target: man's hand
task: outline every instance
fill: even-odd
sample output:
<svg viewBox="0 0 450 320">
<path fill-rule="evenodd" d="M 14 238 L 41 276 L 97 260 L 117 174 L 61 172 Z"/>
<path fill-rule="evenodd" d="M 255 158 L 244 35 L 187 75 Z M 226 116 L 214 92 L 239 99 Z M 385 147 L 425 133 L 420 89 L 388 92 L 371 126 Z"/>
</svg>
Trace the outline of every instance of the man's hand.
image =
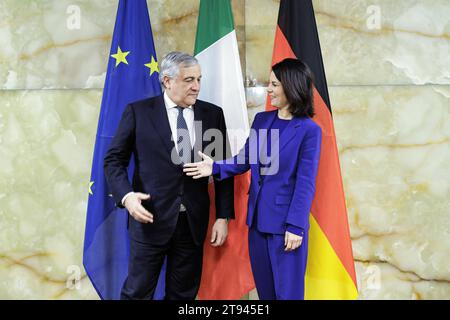
<svg viewBox="0 0 450 320">
<path fill-rule="evenodd" d="M 148 211 L 141 205 L 141 201 L 150 199 L 150 195 L 138 192 L 136 193 L 132 193 L 128 196 L 127 196 L 125 200 L 124 205 L 132 217 L 139 222 L 146 224 L 147 223 L 153 223 L 153 215 Z"/>
<path fill-rule="evenodd" d="M 183 171 L 185 172 L 187 176 L 192 176 L 194 180 L 195 179 L 198 179 L 204 177 L 210 176 L 212 173 L 213 159 L 199 151 L 198 150 L 198 154 L 202 157 L 203 161 L 194 163 L 185 164 L 184 167 Z"/>
<path fill-rule="evenodd" d="M 292 251 L 300 247 L 303 238 L 302 237 L 292 233 L 286 231 L 285 236 L 285 251 Z"/>
<path fill-rule="evenodd" d="M 227 219 L 219 218 L 215 221 L 215 222 L 212 229 L 211 241 L 211 245 L 214 247 L 218 247 L 222 245 L 225 241 L 227 236 L 228 230 L 228 228 L 227 223 L 228 225 Z"/>
</svg>

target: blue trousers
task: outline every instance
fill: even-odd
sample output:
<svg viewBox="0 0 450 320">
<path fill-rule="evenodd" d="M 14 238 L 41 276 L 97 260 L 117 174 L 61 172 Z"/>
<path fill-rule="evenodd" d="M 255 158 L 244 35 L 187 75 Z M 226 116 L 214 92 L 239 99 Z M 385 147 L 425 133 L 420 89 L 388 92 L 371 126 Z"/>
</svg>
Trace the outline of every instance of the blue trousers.
<svg viewBox="0 0 450 320">
<path fill-rule="evenodd" d="M 304 295 L 305 273 L 306 269 L 308 242 L 308 233 L 305 232 L 301 246 L 295 250 L 290 252 L 284 251 L 284 235 L 261 233 L 253 225 L 249 230 L 249 252 L 251 265 L 258 295 L 260 300 L 304 300 Z"/>
</svg>

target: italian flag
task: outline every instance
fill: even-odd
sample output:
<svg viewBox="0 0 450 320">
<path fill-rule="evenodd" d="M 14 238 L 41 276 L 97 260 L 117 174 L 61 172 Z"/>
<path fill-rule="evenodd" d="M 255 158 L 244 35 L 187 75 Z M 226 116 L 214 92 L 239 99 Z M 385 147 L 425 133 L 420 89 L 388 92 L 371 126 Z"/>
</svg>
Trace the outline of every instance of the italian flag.
<svg viewBox="0 0 450 320">
<path fill-rule="evenodd" d="M 210 102 L 219 106 L 223 109 L 233 156 L 237 153 L 244 144 L 249 132 L 249 127 L 242 71 L 240 63 L 236 33 L 234 27 L 234 22 L 230 0 L 201 0 L 199 14 L 194 55 L 199 60 L 202 70 L 202 83 L 199 99 Z M 248 172 L 234 178 L 236 219 L 229 222 L 228 238 L 222 247 L 212 248 L 206 240 L 204 248 L 204 255 L 202 279 L 198 299 L 239 299 L 255 287 L 250 265 L 248 251 L 248 231 L 245 222 L 247 212 L 248 188 L 251 179 Z M 207 239 L 210 239 L 212 224 L 215 220 L 215 214 L 214 201 L 211 201 L 210 216 L 210 224 Z M 210 199 L 214 199 L 214 189 L 210 183 Z"/>
</svg>

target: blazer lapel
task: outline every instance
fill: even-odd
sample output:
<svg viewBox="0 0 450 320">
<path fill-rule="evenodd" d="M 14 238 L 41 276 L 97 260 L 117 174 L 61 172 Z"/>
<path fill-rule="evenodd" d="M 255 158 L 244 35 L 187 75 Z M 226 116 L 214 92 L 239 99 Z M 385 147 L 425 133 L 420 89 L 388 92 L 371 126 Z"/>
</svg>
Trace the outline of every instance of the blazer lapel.
<svg viewBox="0 0 450 320">
<path fill-rule="evenodd" d="M 163 97 L 163 95 L 161 95 L 155 104 L 152 105 L 149 112 L 149 118 L 155 129 L 155 130 L 160 137 L 164 145 L 169 153 L 170 155 L 175 146 L 174 142 L 172 139 L 172 134 L 166 109 Z"/>
<path fill-rule="evenodd" d="M 258 181 L 260 181 L 262 177 L 261 174 L 261 168 L 262 160 L 265 164 L 267 161 L 267 144 L 268 134 L 270 134 L 269 129 L 272 125 L 272 124 L 275 119 L 277 112 L 267 112 L 267 116 L 261 120 L 261 124 L 255 129 L 258 130 L 257 135 L 259 137 L 258 142 L 258 151 L 257 149 L 258 155 L 257 168 L 256 172 Z M 258 131 L 260 130 L 266 130 L 264 131 Z"/>
<path fill-rule="evenodd" d="M 301 118 L 293 117 L 295 118 L 291 119 L 288 125 L 279 137 L 280 141 L 279 147 L 279 151 L 281 151 L 292 139 L 296 135 L 297 129 L 301 124 Z"/>
<path fill-rule="evenodd" d="M 270 134 L 269 130 L 273 123 L 275 119 L 277 112 L 272 112 L 274 113 L 266 113 L 269 115 L 264 119 L 263 119 L 261 124 L 260 125 L 256 130 L 265 130 L 257 133 L 259 138 L 258 145 L 258 158 L 261 159 L 262 153 L 268 154 L 267 153 L 267 144 L 268 134 Z M 259 165 L 260 161 L 258 161 Z"/>
<path fill-rule="evenodd" d="M 301 118 L 294 118 L 290 120 L 287 126 L 283 131 L 281 135 L 278 135 L 271 139 L 271 152 L 270 161 L 271 165 L 266 169 L 266 175 L 270 176 L 274 175 L 278 172 L 280 164 L 280 155 L 281 151 L 289 142 L 293 140 L 297 132 L 297 128 L 299 128 L 301 123 Z M 278 150 L 272 147 L 278 145 Z M 263 151 L 267 152 L 267 148 L 264 151 Z"/>
</svg>

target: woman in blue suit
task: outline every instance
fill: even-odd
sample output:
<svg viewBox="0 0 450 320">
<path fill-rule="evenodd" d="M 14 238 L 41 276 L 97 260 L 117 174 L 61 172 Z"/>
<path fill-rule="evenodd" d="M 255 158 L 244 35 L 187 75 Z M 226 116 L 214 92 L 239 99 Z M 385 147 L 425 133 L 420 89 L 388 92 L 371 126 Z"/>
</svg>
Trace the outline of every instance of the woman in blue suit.
<svg viewBox="0 0 450 320">
<path fill-rule="evenodd" d="M 233 158 L 216 162 L 206 155 L 199 152 L 204 161 L 185 165 L 184 172 L 195 179 L 211 175 L 218 181 L 251 170 L 251 181 L 249 192 L 247 223 L 249 229 L 249 253 L 254 278 L 259 298 L 265 300 L 304 299 L 304 284 L 308 245 L 309 215 L 315 191 L 315 181 L 319 162 L 321 142 L 321 128 L 310 118 L 314 115 L 313 104 L 313 83 L 311 71 L 303 62 L 295 59 L 286 59 L 273 66 L 267 91 L 276 110 L 257 114 L 252 125 L 250 135 L 240 153 Z"/>
</svg>

